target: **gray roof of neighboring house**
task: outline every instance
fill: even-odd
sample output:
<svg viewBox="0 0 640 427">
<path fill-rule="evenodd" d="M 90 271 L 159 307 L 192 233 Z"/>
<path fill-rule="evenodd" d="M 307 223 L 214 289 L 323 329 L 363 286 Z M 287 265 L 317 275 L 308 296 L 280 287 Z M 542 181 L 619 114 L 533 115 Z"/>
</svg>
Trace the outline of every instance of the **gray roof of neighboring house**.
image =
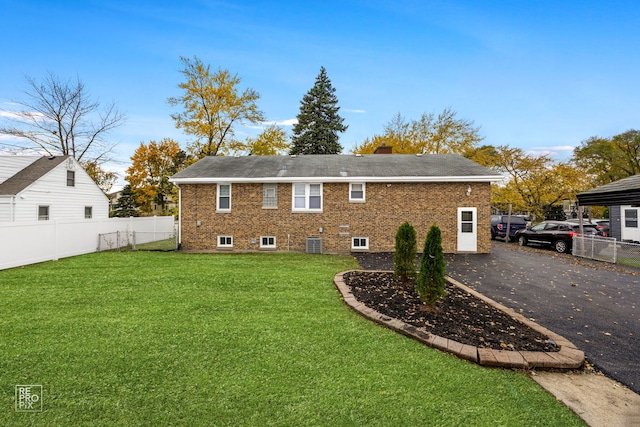
<svg viewBox="0 0 640 427">
<path fill-rule="evenodd" d="M 613 206 L 618 205 L 640 205 L 640 174 L 623 179 L 577 194 L 578 201 L 582 205 Z"/>
<path fill-rule="evenodd" d="M 239 182 L 290 182 L 306 180 L 328 182 L 346 182 L 358 179 L 369 181 L 389 182 L 460 181 L 490 182 L 500 181 L 502 177 L 491 170 L 461 156 L 452 154 L 427 155 L 377 154 L 369 155 L 310 155 L 288 156 L 208 156 L 173 176 L 170 180 L 178 184 L 185 183 L 209 183 L 218 181 Z"/>
<path fill-rule="evenodd" d="M 25 189 L 57 166 L 65 161 L 69 156 L 53 156 L 51 157 L 43 157 L 37 160 L 15 174 L 0 184 L 0 195 L 16 195 Z"/>
</svg>

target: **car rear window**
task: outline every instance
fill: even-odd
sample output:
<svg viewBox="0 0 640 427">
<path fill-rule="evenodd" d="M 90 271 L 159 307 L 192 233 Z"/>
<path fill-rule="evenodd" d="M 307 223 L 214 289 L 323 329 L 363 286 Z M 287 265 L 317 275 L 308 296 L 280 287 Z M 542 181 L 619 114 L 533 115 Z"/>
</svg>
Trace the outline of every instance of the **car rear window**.
<svg viewBox="0 0 640 427">
<path fill-rule="evenodd" d="M 511 224 L 520 224 L 524 225 L 526 224 L 525 220 L 521 217 L 517 216 L 511 216 L 510 221 Z M 503 223 L 507 223 L 509 220 L 509 216 L 507 215 L 503 215 L 500 220 Z"/>
<path fill-rule="evenodd" d="M 597 231 L 597 226 L 593 224 L 583 224 L 583 229 L 588 230 L 592 230 Z M 579 224 L 572 224 L 572 229 L 577 231 L 578 229 L 579 231 Z"/>
<path fill-rule="evenodd" d="M 525 225 L 526 223 L 525 219 L 521 217 L 518 216 L 514 217 L 512 215 L 511 219 L 511 223 L 514 224 L 521 224 Z"/>
</svg>

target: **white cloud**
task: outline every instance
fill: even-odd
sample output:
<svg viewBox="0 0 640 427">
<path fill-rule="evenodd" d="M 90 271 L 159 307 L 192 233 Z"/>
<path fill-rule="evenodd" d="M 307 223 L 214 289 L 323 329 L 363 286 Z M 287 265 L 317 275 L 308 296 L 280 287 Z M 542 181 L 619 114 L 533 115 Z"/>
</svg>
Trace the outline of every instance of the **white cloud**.
<svg viewBox="0 0 640 427">
<path fill-rule="evenodd" d="M 540 150 L 545 151 L 543 150 L 554 151 L 572 151 L 576 148 L 574 146 L 570 146 L 564 145 L 566 146 L 560 146 L 540 147 L 533 147 L 532 150 Z"/>
<path fill-rule="evenodd" d="M 263 124 L 268 125 L 287 126 L 292 126 L 298 123 L 297 117 L 292 119 L 286 119 L 281 121 L 277 121 L 263 122 Z"/>
<path fill-rule="evenodd" d="M 343 109 L 343 111 L 351 113 L 363 114 L 367 112 L 366 110 L 360 109 Z"/>
<path fill-rule="evenodd" d="M 23 149 L 17 148 L 15 149 L 0 149 L 0 156 L 44 156 L 48 155 L 48 153 L 34 149 L 27 148 Z"/>
<path fill-rule="evenodd" d="M 37 112 L 20 112 L 4 111 L 0 111 L 0 117 L 2 117 L 14 120 L 20 120 L 25 121 L 29 118 L 39 118 L 48 119 L 44 114 Z"/>
<path fill-rule="evenodd" d="M 278 121 L 267 121 L 263 122 L 262 121 L 260 125 L 245 125 L 244 127 L 248 129 L 254 129 L 263 130 L 265 127 L 273 125 L 280 126 L 292 126 L 296 124 L 297 123 L 297 119 L 295 118 L 293 119 L 289 119 Z"/>
<path fill-rule="evenodd" d="M 9 111 L 0 111 L 0 117 L 4 117 L 13 119 L 17 119 L 20 118 L 20 114 L 19 116 L 17 113 Z"/>
<path fill-rule="evenodd" d="M 526 150 L 526 153 L 535 156 L 546 156 L 554 158 L 557 160 L 567 160 L 573 153 L 575 147 L 571 146 L 550 146 L 548 147 L 533 147 L 530 149 Z"/>
</svg>

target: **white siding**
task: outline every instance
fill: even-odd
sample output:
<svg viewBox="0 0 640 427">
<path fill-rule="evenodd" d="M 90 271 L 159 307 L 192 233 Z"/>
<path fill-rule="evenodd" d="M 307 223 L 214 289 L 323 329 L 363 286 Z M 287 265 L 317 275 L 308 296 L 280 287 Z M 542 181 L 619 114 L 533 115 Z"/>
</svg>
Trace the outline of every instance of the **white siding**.
<svg viewBox="0 0 640 427">
<path fill-rule="evenodd" d="M 75 178 L 75 186 L 67 186 L 67 173 L 68 161 L 63 162 L 17 195 L 15 199 L 15 215 L 12 221 L 38 221 L 38 206 L 49 206 L 49 220 L 67 220 L 84 219 L 85 206 L 92 206 L 92 219 L 101 219 L 108 218 L 108 198 L 78 163 L 73 159 Z M 2 214 L 4 208 L 0 208 L 0 221 L 8 220 Z"/>
<path fill-rule="evenodd" d="M 12 214 L 12 206 L 13 196 L 0 196 L 0 222 L 12 221 L 11 212 Z"/>
<path fill-rule="evenodd" d="M 620 206 L 621 226 L 621 240 L 640 241 L 640 208 L 629 206 L 622 205 L 624 206 Z M 635 212 L 635 216 L 630 217 L 636 219 L 635 226 L 628 227 L 627 225 L 634 223 L 633 219 L 627 222 L 627 213 L 632 213 Z"/>
</svg>

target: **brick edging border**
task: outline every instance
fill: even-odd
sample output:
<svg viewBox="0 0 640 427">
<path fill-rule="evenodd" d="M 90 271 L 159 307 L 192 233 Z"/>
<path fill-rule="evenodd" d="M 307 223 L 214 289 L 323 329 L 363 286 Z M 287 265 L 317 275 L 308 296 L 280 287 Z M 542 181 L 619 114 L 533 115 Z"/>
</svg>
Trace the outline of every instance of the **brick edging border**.
<svg viewBox="0 0 640 427">
<path fill-rule="evenodd" d="M 513 351 L 479 348 L 435 335 L 378 312 L 358 301 L 344 282 L 344 275 L 354 269 L 336 274 L 334 278 L 334 284 L 341 294 L 344 301 L 351 308 L 365 317 L 373 321 L 439 350 L 451 353 L 463 359 L 471 361 L 480 365 L 507 368 L 527 369 L 531 368 L 546 369 L 576 369 L 583 366 L 585 359 L 584 352 L 580 350 L 568 340 L 534 322 L 517 312 L 504 306 L 451 278 L 447 276 L 449 282 L 512 317 L 517 321 L 546 336 L 553 340 L 559 348 L 558 352 Z"/>
</svg>

